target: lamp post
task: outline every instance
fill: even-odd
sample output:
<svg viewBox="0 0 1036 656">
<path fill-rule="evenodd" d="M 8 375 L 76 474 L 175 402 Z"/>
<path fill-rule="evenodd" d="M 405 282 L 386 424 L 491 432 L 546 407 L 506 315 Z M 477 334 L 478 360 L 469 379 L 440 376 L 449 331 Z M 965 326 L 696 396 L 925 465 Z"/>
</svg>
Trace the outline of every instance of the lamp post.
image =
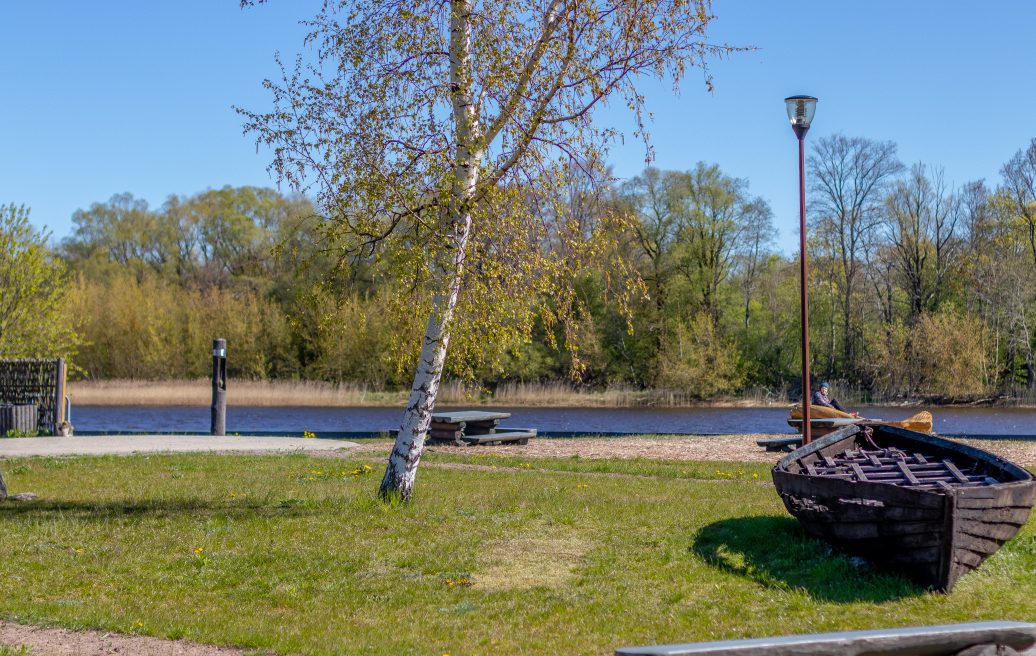
<svg viewBox="0 0 1036 656">
<path fill-rule="evenodd" d="M 803 445 L 811 443 L 809 346 L 808 327 L 808 274 L 806 240 L 806 223 L 804 169 L 804 138 L 814 116 L 817 98 L 810 96 L 799 95 L 785 98 L 787 114 L 794 132 L 798 140 L 800 215 L 800 294 L 801 334 L 803 426 Z"/>
</svg>

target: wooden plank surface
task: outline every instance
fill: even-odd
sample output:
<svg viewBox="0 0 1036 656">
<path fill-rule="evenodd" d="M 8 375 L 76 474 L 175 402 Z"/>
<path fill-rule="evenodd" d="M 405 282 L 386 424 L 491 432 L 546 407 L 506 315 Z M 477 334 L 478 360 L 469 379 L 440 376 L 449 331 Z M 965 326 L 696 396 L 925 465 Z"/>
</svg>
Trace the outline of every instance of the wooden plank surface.
<svg viewBox="0 0 1036 656">
<path fill-rule="evenodd" d="M 1022 651 L 1036 643 L 1036 624 L 1001 621 L 960 624 L 815 634 L 804 634 L 748 639 L 618 648 L 615 656 L 754 656 L 795 654 L 801 656 L 817 656 L 835 654 L 846 656 L 885 656 L 895 654 L 952 654 L 976 645 L 995 643 L 1007 645 L 1016 651 Z M 788 630 L 788 627 L 776 626 L 774 632 Z"/>
<path fill-rule="evenodd" d="M 436 412 L 432 414 L 432 421 L 453 423 L 462 422 L 467 422 L 486 421 L 496 419 L 505 419 L 511 417 L 510 413 L 493 412 L 470 410 L 464 410 L 462 411 Z"/>
<path fill-rule="evenodd" d="M 537 430 L 511 430 L 509 431 L 483 435 L 466 435 L 460 439 L 471 445 L 501 443 L 516 442 L 524 440 L 526 442 L 531 438 L 536 437 Z"/>
<path fill-rule="evenodd" d="M 463 430 L 467 423 L 463 421 L 457 422 L 446 422 L 433 419 L 429 427 L 433 430 L 439 429 L 444 430 Z"/>
<path fill-rule="evenodd" d="M 779 451 L 789 447 L 798 447 L 801 443 L 801 437 L 789 437 L 787 438 L 778 438 L 762 440 L 757 440 L 756 444 L 761 447 L 763 447 L 768 451 Z"/>
<path fill-rule="evenodd" d="M 464 431 L 460 430 L 445 430 L 433 429 L 428 432 L 428 437 L 434 439 L 456 439 L 461 437 L 464 435 Z"/>
</svg>

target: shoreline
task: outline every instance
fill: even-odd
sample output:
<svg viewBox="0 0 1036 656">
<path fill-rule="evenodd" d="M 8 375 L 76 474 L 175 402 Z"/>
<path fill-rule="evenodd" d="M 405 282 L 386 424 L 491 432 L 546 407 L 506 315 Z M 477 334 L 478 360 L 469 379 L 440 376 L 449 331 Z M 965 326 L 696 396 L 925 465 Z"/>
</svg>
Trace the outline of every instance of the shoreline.
<svg viewBox="0 0 1036 656">
<path fill-rule="evenodd" d="M 80 437 L 49 437 L 0 440 L 0 459 L 32 457 L 86 457 L 102 455 L 132 456 L 137 455 L 205 452 L 211 455 L 247 454 L 282 455 L 301 452 L 320 458 L 386 458 L 394 445 L 391 439 L 349 441 L 275 437 L 262 438 L 239 436 L 214 437 L 207 435 L 113 435 Z M 426 452 L 484 457 L 615 459 L 642 459 L 689 462 L 729 462 L 774 464 L 788 453 L 767 451 L 756 444 L 758 439 L 775 437 L 771 434 L 746 434 L 669 436 L 646 434 L 623 438 L 535 439 L 524 445 L 471 446 L 427 445 Z M 962 438 L 955 441 L 993 453 L 1024 467 L 1036 467 L 1036 441 L 1005 440 L 993 441 Z"/>
<path fill-rule="evenodd" d="M 676 409 L 741 408 L 789 408 L 797 403 L 781 397 L 758 394 L 737 398 L 721 398 L 706 400 L 689 399 L 674 391 L 653 389 L 641 390 L 622 386 L 599 391 L 586 391 L 575 389 L 563 383 L 512 383 L 499 386 L 494 394 L 449 380 L 440 389 L 437 405 L 445 407 L 473 406 L 478 407 L 547 408 L 638 408 Z M 405 408 L 408 396 L 407 390 L 384 391 L 351 384 L 335 384 L 317 381 L 259 381 L 230 379 L 227 384 L 228 404 L 238 407 L 286 407 Z M 121 380 L 70 381 L 67 390 L 73 406 L 163 406 L 206 407 L 211 404 L 211 383 L 208 379 L 161 381 Z M 1003 398 L 988 398 L 979 400 L 940 402 L 927 399 L 897 400 L 873 403 L 847 403 L 855 407 L 934 408 L 988 407 L 1035 408 L 1036 403 Z"/>
</svg>

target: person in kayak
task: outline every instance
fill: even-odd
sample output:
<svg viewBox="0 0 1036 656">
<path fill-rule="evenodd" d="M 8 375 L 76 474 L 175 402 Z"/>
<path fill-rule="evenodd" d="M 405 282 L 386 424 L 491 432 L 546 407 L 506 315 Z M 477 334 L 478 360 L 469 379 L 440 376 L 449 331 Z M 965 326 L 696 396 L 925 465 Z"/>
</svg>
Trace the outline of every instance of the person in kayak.
<svg viewBox="0 0 1036 656">
<path fill-rule="evenodd" d="M 836 400 L 829 397 L 830 385 L 826 381 L 820 383 L 820 389 L 814 392 L 811 401 L 812 404 L 832 408 L 850 414 L 855 417 L 859 417 L 859 413 L 850 411 L 843 408 Z"/>
</svg>

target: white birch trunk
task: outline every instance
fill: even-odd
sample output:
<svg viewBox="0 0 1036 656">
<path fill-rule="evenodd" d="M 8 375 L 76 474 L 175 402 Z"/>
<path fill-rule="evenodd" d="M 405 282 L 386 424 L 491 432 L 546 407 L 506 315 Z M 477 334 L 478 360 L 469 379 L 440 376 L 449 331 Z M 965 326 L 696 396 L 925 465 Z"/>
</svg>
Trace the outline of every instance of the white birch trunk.
<svg viewBox="0 0 1036 656">
<path fill-rule="evenodd" d="M 450 229 L 450 257 L 444 262 L 437 263 L 436 280 L 440 290 L 434 299 L 410 396 L 380 489 L 381 497 L 398 495 L 404 501 L 410 500 L 439 387 L 448 346 L 453 317 L 460 291 L 472 221 L 469 202 L 474 195 L 482 153 L 478 122 L 472 97 L 472 81 L 470 55 L 471 35 L 471 0 L 454 0 L 451 4 L 450 79 L 455 126 L 456 148 L 450 203 L 445 213 Z"/>
</svg>

